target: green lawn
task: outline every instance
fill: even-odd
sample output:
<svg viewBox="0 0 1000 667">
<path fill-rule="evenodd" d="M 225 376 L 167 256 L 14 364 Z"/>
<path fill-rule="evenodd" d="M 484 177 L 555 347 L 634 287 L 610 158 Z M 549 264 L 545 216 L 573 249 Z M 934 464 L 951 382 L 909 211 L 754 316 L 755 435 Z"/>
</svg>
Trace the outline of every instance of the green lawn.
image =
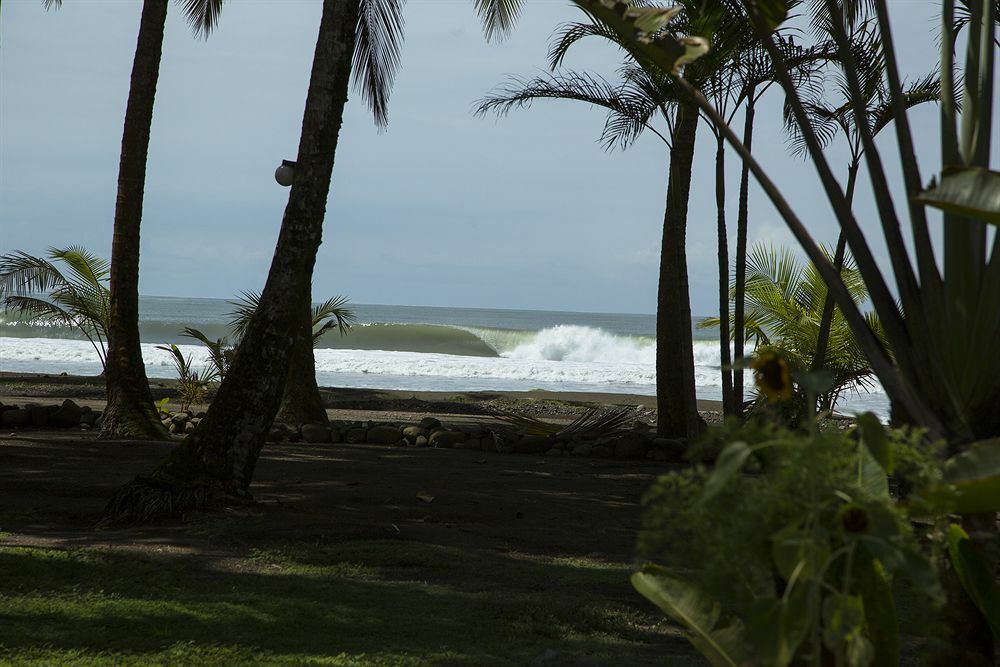
<svg viewBox="0 0 1000 667">
<path fill-rule="evenodd" d="M 87 548 L 68 550 L 0 546 L 0 662 L 7 664 L 160 664 L 487 665 L 524 664 L 547 647 L 572 656 L 594 655 L 614 665 L 698 664 L 683 639 L 629 588 L 627 567 L 582 559 L 541 559 L 515 553 L 483 552 L 394 540 L 365 540 L 322 545 L 281 542 L 222 556 L 158 555 L 154 549 L 136 554 Z"/>
</svg>

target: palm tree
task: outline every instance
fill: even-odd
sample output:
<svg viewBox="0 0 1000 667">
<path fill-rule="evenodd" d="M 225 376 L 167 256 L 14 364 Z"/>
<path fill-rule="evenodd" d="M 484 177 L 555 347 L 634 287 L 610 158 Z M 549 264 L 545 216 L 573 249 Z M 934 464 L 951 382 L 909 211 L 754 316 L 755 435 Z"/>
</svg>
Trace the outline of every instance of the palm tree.
<svg viewBox="0 0 1000 667">
<path fill-rule="evenodd" d="M 106 523 L 142 521 L 159 514 L 200 506 L 214 494 L 247 498 L 257 458 L 279 406 L 289 371 L 293 347 L 308 336 L 305 315 L 309 313 L 312 272 L 321 238 L 325 207 L 351 74 L 379 124 L 385 123 L 389 90 L 398 64 L 402 37 L 402 0 L 324 0 L 304 113 L 294 177 L 267 281 L 231 366 L 208 411 L 196 429 L 149 478 L 138 478 L 118 491 L 105 508 Z M 477 0 L 476 7 L 490 36 L 507 31 L 521 0 Z"/>
<path fill-rule="evenodd" d="M 78 246 L 71 246 L 63 249 L 49 248 L 46 259 L 18 251 L 0 257 L 0 307 L 24 320 L 39 320 L 62 324 L 79 329 L 93 346 L 104 369 L 107 356 L 106 344 L 110 322 L 109 291 L 107 285 L 109 266 L 107 261 Z M 56 262 L 64 264 L 66 268 L 61 271 Z"/>
<path fill-rule="evenodd" d="M 336 296 L 323 303 L 312 307 L 309 328 L 311 345 L 306 345 L 307 355 L 299 355 L 297 349 L 293 351 L 290 369 L 276 421 L 298 426 L 305 423 L 327 423 L 328 419 L 316 381 L 313 350 L 324 334 L 335 328 L 344 336 L 356 319 L 346 297 Z M 260 292 L 245 292 L 232 304 L 237 308 L 231 315 L 232 344 L 227 336 L 212 341 L 200 330 L 188 327 L 183 330 L 183 335 L 196 339 L 208 347 L 210 360 L 220 380 L 225 378 L 239 345 L 260 302 Z"/>
<path fill-rule="evenodd" d="M 648 128 L 669 148 L 670 163 L 660 262 L 657 319 L 657 388 L 658 432 L 664 436 L 694 437 L 700 430 L 694 386 L 693 346 L 685 243 L 688 199 L 699 112 L 689 98 L 676 86 L 672 75 L 652 63 L 643 53 L 591 15 L 592 23 L 570 23 L 563 27 L 549 51 L 549 66 L 555 72 L 531 79 L 513 78 L 479 103 L 477 113 L 508 113 L 512 108 L 528 106 L 535 99 L 570 99 L 594 105 L 608 110 L 600 141 L 608 148 L 627 148 Z M 683 20 L 662 28 L 677 39 L 682 35 L 712 35 L 712 50 L 686 67 L 685 76 L 703 87 L 718 91 L 719 99 L 730 99 L 727 90 L 736 81 L 760 80 L 760 73 L 741 63 L 755 47 L 741 14 L 727 2 L 702 3 L 693 0 L 680 3 L 684 8 Z M 625 52 L 627 59 L 619 69 L 617 82 L 589 74 L 558 70 L 572 44 L 591 35 L 611 41 Z M 721 304 L 728 309 L 728 257 L 724 209 L 724 181 L 718 171 Z M 725 318 L 720 344 L 723 349 L 723 391 L 728 414 L 734 411 L 732 376 L 730 372 L 728 322 Z M 746 100 L 746 93 L 736 96 L 734 107 Z M 666 130 L 657 130 L 654 123 L 662 118 Z M 719 169 L 725 169 L 721 154 L 717 153 Z M 747 89 L 752 97 L 755 89 L 748 84 Z"/>
<path fill-rule="evenodd" d="M 791 251 L 758 244 L 751 249 L 747 257 L 746 308 L 746 326 L 748 342 L 753 342 L 755 350 L 763 346 L 780 348 L 797 368 L 809 368 L 817 350 L 821 322 L 828 290 L 814 264 L 801 262 Z M 816 399 L 821 410 L 832 410 L 846 390 L 870 390 L 874 385 L 874 374 L 869 363 L 846 321 L 838 311 L 828 330 L 829 337 L 834 343 L 825 367 L 830 374 L 830 388 Z M 868 294 L 864 281 L 848 256 L 844 261 L 841 276 L 852 298 L 859 306 L 867 300 Z M 869 311 L 865 316 L 870 327 L 882 338 L 881 327 L 875 314 Z M 720 326 L 720 318 L 706 318 L 697 325 L 702 328 Z M 735 296 L 735 284 L 730 292 Z"/>
<path fill-rule="evenodd" d="M 138 324 L 138 284 L 140 231 L 148 150 L 154 102 L 161 57 L 168 0 L 144 0 L 125 116 L 119 170 L 110 271 L 110 308 L 106 365 L 107 406 L 101 421 L 100 438 L 145 438 L 160 439 L 168 437 L 154 406 L 142 358 Z M 183 0 L 182 7 L 195 34 L 207 37 L 216 25 L 223 0 Z M 42 0 L 46 8 L 61 6 L 62 0 Z"/>
</svg>

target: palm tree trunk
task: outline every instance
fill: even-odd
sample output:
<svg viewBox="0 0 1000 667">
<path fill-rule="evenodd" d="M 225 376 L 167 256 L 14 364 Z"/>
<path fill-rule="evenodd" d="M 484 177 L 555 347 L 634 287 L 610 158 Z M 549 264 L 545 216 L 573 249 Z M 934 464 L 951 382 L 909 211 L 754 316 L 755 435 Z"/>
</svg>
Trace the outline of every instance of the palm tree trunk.
<svg viewBox="0 0 1000 667">
<path fill-rule="evenodd" d="M 261 298 L 230 369 L 204 419 L 151 478 L 138 478 L 119 491 L 104 510 L 106 525 L 146 520 L 162 512 L 176 513 L 204 504 L 214 493 L 247 498 L 258 455 L 278 409 L 289 370 L 292 344 L 301 324 L 303 297 L 308 302 L 312 273 L 321 238 L 327 198 L 347 93 L 359 11 L 359 0 L 325 0 L 307 96 L 295 174 L 270 271 Z"/>
<path fill-rule="evenodd" d="M 716 189 L 719 279 L 719 314 L 720 322 L 719 329 L 723 414 L 729 416 L 736 415 L 730 344 L 729 297 L 729 268 L 728 245 L 725 211 L 725 149 L 724 138 L 720 133 L 717 137 L 716 170 Z"/>
<path fill-rule="evenodd" d="M 749 165 L 745 159 L 742 163 L 738 208 L 735 282 L 734 331 L 733 336 L 734 346 L 733 400 L 736 414 L 742 416 L 743 404 L 744 374 L 742 361 L 744 357 L 744 349 L 746 338 L 745 315 L 746 261 L 747 256 Z M 751 89 L 746 108 L 743 142 L 749 152 L 751 150 L 755 112 L 754 95 Z"/>
<path fill-rule="evenodd" d="M 139 438 L 162 439 L 168 437 L 154 406 L 142 357 L 138 326 L 138 286 L 141 221 L 149 140 L 167 10 L 167 0 L 144 0 L 124 122 L 112 247 L 110 281 L 110 321 L 106 370 L 107 405 L 101 420 L 100 438 Z"/>
<path fill-rule="evenodd" d="M 685 242 L 688 204 L 699 109 L 690 102 L 682 102 L 677 109 L 672 143 L 667 196 L 661 249 L 657 315 L 657 431 L 660 436 L 690 438 L 699 434 L 700 426 L 695 390 L 692 330 Z"/>
<path fill-rule="evenodd" d="M 817 371 L 823 367 L 825 363 L 830 331 L 835 308 L 835 304 L 832 294 L 828 291 L 824 304 L 819 327 L 816 350 L 812 365 L 812 370 Z M 842 230 L 839 235 L 833 262 L 834 269 L 838 274 L 842 271 L 846 252 L 846 236 Z M 852 205 L 859 164 L 859 160 L 853 160 L 849 167 L 846 197 L 848 205 Z M 822 399 L 821 409 L 827 410 L 832 408 L 832 400 L 830 396 Z"/>
<path fill-rule="evenodd" d="M 300 309 L 297 337 L 291 351 L 290 367 L 279 409 L 275 421 L 297 427 L 307 423 L 328 424 L 328 417 L 319 390 L 315 373 L 315 363 L 312 334 L 312 317 L 311 300 L 308 293 Z"/>
</svg>

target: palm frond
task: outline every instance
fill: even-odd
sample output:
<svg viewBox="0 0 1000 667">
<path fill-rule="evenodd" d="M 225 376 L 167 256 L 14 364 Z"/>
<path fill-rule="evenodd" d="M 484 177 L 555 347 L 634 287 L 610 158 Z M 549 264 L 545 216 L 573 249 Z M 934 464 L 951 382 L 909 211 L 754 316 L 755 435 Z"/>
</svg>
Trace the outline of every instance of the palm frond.
<svg viewBox="0 0 1000 667">
<path fill-rule="evenodd" d="M 188 23 L 197 36 L 207 39 L 218 23 L 224 0 L 182 0 L 182 6 Z"/>
<path fill-rule="evenodd" d="M 549 63 L 549 69 L 555 70 L 561 67 L 570 48 L 579 41 L 587 37 L 600 37 L 619 45 L 619 37 L 617 33 L 601 23 L 593 23 L 571 22 L 559 26 L 556 31 L 548 53 Z"/>
<path fill-rule="evenodd" d="M 206 334 L 197 329 L 189 327 L 185 327 L 181 334 L 199 341 L 206 346 L 209 352 L 209 357 L 220 380 L 223 379 L 228 372 L 232 358 L 235 352 L 235 348 L 231 347 L 227 338 L 225 336 L 215 340 L 209 339 Z"/>
<path fill-rule="evenodd" d="M 261 293 L 252 291 L 242 291 L 236 300 L 227 302 L 236 309 L 229 313 L 230 319 L 229 325 L 232 330 L 236 339 L 241 339 L 245 336 L 251 320 L 260 303 Z"/>
<path fill-rule="evenodd" d="M 0 295 L 11 294 L 19 294 L 44 293 L 61 284 L 65 284 L 67 280 L 55 265 L 43 258 L 33 256 L 21 251 L 16 251 L 0 257 Z"/>
<path fill-rule="evenodd" d="M 354 310 L 348 307 L 349 298 L 341 296 L 336 296 L 319 305 L 312 309 L 313 345 L 315 347 L 323 335 L 331 329 L 338 328 L 341 335 L 347 335 L 350 328 L 357 320 Z"/>
<path fill-rule="evenodd" d="M 512 30 L 517 17 L 523 5 L 523 0 L 475 0 L 475 8 L 482 23 L 486 39 L 490 41 L 506 37 Z"/>
<path fill-rule="evenodd" d="M 569 71 L 557 74 L 547 74 L 531 79 L 512 77 L 489 95 L 480 100 L 475 110 L 476 115 L 484 115 L 490 112 L 505 115 L 515 108 L 526 108 L 537 99 L 560 99 L 580 101 L 603 108 L 609 111 L 599 141 L 607 148 L 618 146 L 626 148 L 649 127 L 651 117 L 658 107 L 636 81 L 617 85 L 599 76 Z"/>
<path fill-rule="evenodd" d="M 400 62 L 400 56 L 403 39 L 403 0 L 362 0 L 360 6 L 355 45 L 352 62 L 352 83 L 365 102 L 372 110 L 377 128 L 384 129 L 388 122 L 388 100 Z"/>
<path fill-rule="evenodd" d="M 62 4 L 62 0 L 42 0 L 43 6 L 45 10 L 49 10 L 53 8 L 57 9 L 61 8 Z"/>
</svg>

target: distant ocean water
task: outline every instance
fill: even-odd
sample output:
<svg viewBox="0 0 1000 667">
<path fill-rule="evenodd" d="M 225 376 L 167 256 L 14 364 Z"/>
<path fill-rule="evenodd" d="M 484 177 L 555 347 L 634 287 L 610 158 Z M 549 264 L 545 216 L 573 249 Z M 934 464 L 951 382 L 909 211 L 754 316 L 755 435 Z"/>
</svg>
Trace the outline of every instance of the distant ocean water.
<svg viewBox="0 0 1000 667">
<path fill-rule="evenodd" d="M 399 306 L 352 304 L 359 321 L 345 337 L 334 331 L 325 334 L 315 352 L 317 379 L 319 385 L 423 391 L 530 390 L 655 394 L 655 319 L 654 315 Z M 202 345 L 180 334 L 184 327 L 196 327 L 213 339 L 228 334 L 227 325 L 231 305 L 223 299 L 144 297 L 140 298 L 140 334 L 149 377 L 173 377 L 175 373 L 169 355 L 154 346 L 174 342 L 199 365 L 208 361 Z M 0 313 L 0 371 L 97 375 L 101 369 L 97 353 L 76 329 L 14 320 Z M 697 396 L 704 399 L 721 399 L 720 354 L 716 331 L 694 329 L 694 353 Z M 889 404 L 882 391 L 848 395 L 838 407 L 842 412 L 872 410 L 885 417 Z M 747 376 L 747 393 L 753 385 Z"/>
</svg>

